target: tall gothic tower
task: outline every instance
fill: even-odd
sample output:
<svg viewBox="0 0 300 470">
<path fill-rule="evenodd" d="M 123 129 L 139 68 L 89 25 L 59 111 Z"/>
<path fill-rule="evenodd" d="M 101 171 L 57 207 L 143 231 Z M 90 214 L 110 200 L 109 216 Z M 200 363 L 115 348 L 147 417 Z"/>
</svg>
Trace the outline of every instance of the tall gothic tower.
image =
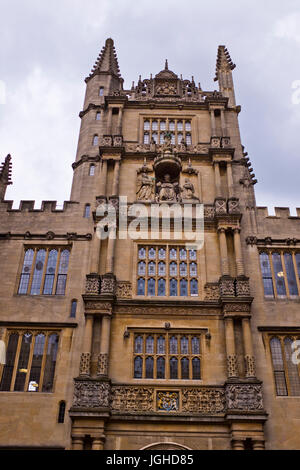
<svg viewBox="0 0 300 470">
<path fill-rule="evenodd" d="M 11 422 L 11 414 L 16 413 L 25 424 L 22 428 L 16 419 L 6 434 L 0 435 L 0 446 L 79 449 L 253 449 L 280 448 L 284 439 L 286 449 L 300 445 L 292 404 L 286 400 L 283 408 L 282 397 L 299 400 L 300 384 L 298 365 L 291 361 L 293 341 L 298 338 L 297 315 L 300 287 L 299 217 L 290 217 L 288 209 L 276 208 L 276 217 L 270 217 L 266 209 L 256 207 L 254 191 L 255 175 L 241 141 L 232 72 L 235 67 L 225 46 L 218 47 L 215 79 L 220 90 L 205 91 L 191 79 L 185 79 L 170 70 L 167 60 L 162 71 L 146 79 L 139 78 L 130 90 L 124 90 L 113 40 L 108 38 L 86 82 L 86 86 L 70 201 L 65 202 L 63 210 L 56 209 L 56 201 L 43 201 L 41 209 L 34 208 L 34 201 L 21 201 L 19 210 L 12 209 L 12 202 L 4 199 L 11 172 L 11 156 L 7 157 L 0 171 L 1 203 L 0 263 L 3 267 L 0 288 L 0 339 L 6 348 L 6 361 L 0 367 L 1 428 Z M 204 243 L 188 243 L 179 223 L 183 210 L 187 210 L 192 228 Z M 286 435 L 280 428 L 286 410 L 291 413 L 290 428 Z M 289 318 L 282 316 L 282 301 L 288 306 Z M 196 225 L 203 209 L 204 225 Z M 170 234 L 164 230 L 170 222 Z"/>
</svg>

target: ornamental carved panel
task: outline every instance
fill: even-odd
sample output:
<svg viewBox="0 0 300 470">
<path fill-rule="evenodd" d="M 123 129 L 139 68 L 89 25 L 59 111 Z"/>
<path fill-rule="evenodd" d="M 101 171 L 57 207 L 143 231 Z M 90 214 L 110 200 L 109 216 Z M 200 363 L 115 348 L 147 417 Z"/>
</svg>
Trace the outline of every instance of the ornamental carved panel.
<svg viewBox="0 0 300 470">
<path fill-rule="evenodd" d="M 236 295 L 238 296 L 245 297 L 249 297 L 250 295 L 250 286 L 249 279 L 237 279 L 236 282 Z"/>
<path fill-rule="evenodd" d="M 100 292 L 100 276 L 96 274 L 90 274 L 86 276 L 86 280 L 85 293 L 88 294 L 99 294 Z"/>
<path fill-rule="evenodd" d="M 219 284 L 211 283 L 207 283 L 204 288 L 205 296 L 204 300 L 207 301 L 215 301 L 219 299 L 220 295 L 220 293 Z"/>
<path fill-rule="evenodd" d="M 110 403 L 110 387 L 109 383 L 105 382 L 94 381 L 86 380 L 75 380 L 74 396 L 73 401 L 73 408 L 105 408 L 109 407 Z"/>
<path fill-rule="evenodd" d="M 132 298 L 132 286 L 130 282 L 128 281 L 118 281 L 117 284 L 117 297 L 126 299 Z"/>
<path fill-rule="evenodd" d="M 127 386 L 112 386 L 112 395 L 111 410 L 119 412 L 145 412 L 154 411 L 154 389 L 152 388 L 141 387 Z"/>
<path fill-rule="evenodd" d="M 182 391 L 182 412 L 193 413 L 198 413 L 211 414 L 222 413 L 225 411 L 226 405 L 225 392 L 223 388 L 218 389 L 214 388 L 183 388 Z"/>
<path fill-rule="evenodd" d="M 235 290 L 234 279 L 232 278 L 221 278 L 219 285 L 220 289 L 220 295 L 223 296 L 227 296 L 234 297 L 235 295 Z"/>
<path fill-rule="evenodd" d="M 227 405 L 228 409 L 235 410 L 248 411 L 252 411 L 263 410 L 263 405 L 262 388 L 261 384 L 227 384 L 226 389 L 226 393 Z"/>
</svg>

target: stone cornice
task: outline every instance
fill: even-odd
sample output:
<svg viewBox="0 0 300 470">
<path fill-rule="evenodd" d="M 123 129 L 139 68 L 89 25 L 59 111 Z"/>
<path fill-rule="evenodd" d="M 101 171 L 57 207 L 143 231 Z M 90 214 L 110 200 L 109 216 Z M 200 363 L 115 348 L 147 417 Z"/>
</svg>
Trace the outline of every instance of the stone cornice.
<svg viewBox="0 0 300 470">
<path fill-rule="evenodd" d="M 28 231 L 24 233 L 14 233 L 10 232 L 0 233 L 0 240 L 24 239 L 27 240 L 57 240 L 80 241 L 89 241 L 93 238 L 91 233 L 83 234 L 79 234 L 75 232 L 70 232 L 63 234 L 57 234 L 51 231 L 42 234 L 40 233 L 32 233 Z"/>
</svg>

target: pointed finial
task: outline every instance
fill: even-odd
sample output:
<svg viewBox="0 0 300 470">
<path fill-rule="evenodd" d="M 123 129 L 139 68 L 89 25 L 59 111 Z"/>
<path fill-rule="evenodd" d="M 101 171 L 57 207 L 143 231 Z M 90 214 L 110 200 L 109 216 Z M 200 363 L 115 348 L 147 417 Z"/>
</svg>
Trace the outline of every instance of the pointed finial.
<svg viewBox="0 0 300 470">
<path fill-rule="evenodd" d="M 107 38 L 105 44 L 100 53 L 91 71 L 90 75 L 86 78 L 86 82 L 95 75 L 101 72 L 108 72 L 116 76 L 121 80 L 121 77 L 118 62 L 113 40 L 111 38 Z"/>
<path fill-rule="evenodd" d="M 168 70 L 168 61 L 166 58 L 165 63 L 165 70 Z"/>
<path fill-rule="evenodd" d="M 8 154 L 5 159 L 0 168 L 0 200 L 4 200 L 7 187 L 7 186 L 12 184 L 11 177 L 12 166 L 11 161 L 11 156 L 12 155 Z"/>
<path fill-rule="evenodd" d="M 220 70 L 232 71 L 236 66 L 232 61 L 229 53 L 227 49 L 224 45 L 220 45 L 218 48 L 217 58 L 216 65 L 216 74 L 214 80 L 215 81 L 219 80 L 218 79 L 218 75 Z"/>
</svg>

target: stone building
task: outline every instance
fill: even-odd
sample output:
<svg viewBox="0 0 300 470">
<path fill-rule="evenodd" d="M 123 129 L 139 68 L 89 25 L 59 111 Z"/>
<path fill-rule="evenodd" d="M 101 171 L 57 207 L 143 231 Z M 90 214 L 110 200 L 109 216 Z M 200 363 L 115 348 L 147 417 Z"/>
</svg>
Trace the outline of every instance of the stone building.
<svg viewBox="0 0 300 470">
<path fill-rule="evenodd" d="M 6 351 L 6 359 L 0 367 L 0 448 L 126 450 L 135 449 L 300 449 L 300 380 L 294 341 L 300 337 L 299 304 L 300 282 L 300 208 L 297 217 L 291 217 L 287 208 L 275 208 L 275 216 L 268 215 L 267 208 L 256 206 L 254 190 L 256 179 L 240 138 L 238 119 L 240 106 L 236 105 L 232 73 L 235 67 L 225 46 L 218 47 L 215 79 L 219 91 L 205 91 L 193 80 L 183 79 L 169 69 L 167 61 L 163 70 L 147 79 L 140 78 L 129 91 L 124 89 L 112 38 L 107 40 L 86 82 L 86 93 L 80 117 L 81 124 L 70 200 L 60 210 L 54 201 L 43 201 L 40 209 L 34 208 L 34 201 L 21 201 L 19 209 L 12 209 L 12 201 L 4 199 L 7 185 L 11 184 L 11 156 L 7 156 L 0 170 L 1 251 L 0 318 L 0 359 Z M 159 211 L 150 219 L 152 209 L 162 208 L 189 208 L 192 228 L 196 226 L 198 210 L 204 214 L 204 245 L 194 246 L 177 227 L 179 216 L 171 214 L 171 233 L 166 237 L 163 226 L 168 214 Z M 140 238 L 129 236 L 125 229 L 137 222 L 137 206 L 143 211 Z M 151 221 L 156 223 L 156 233 L 147 232 Z M 116 215 L 115 226 L 107 214 Z"/>
</svg>

